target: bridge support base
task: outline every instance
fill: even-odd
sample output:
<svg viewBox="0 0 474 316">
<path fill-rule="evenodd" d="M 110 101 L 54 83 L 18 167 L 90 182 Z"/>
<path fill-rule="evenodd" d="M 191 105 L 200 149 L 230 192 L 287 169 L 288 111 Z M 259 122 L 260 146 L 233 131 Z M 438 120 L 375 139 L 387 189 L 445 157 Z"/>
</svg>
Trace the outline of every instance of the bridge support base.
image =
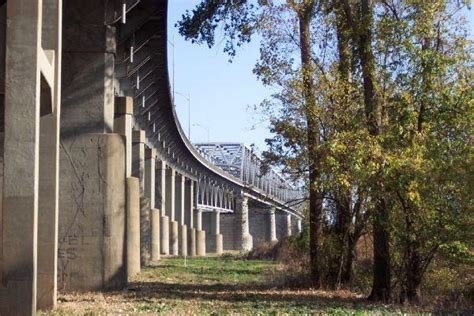
<svg viewBox="0 0 474 316">
<path fill-rule="evenodd" d="M 177 256 L 179 255 L 179 251 L 178 226 L 178 222 L 176 221 L 171 221 L 170 224 L 170 247 L 171 253 L 173 256 Z"/>
<path fill-rule="evenodd" d="M 164 255 L 169 255 L 169 217 L 165 215 L 166 216 L 161 216 L 161 253 Z"/>
<path fill-rule="evenodd" d="M 150 215 L 151 211 L 150 206 L 150 200 L 145 197 L 141 197 L 140 200 L 140 255 L 141 265 L 144 266 L 148 265 L 151 257 L 151 228 Z"/>
<path fill-rule="evenodd" d="M 194 228 L 190 228 L 189 231 L 189 240 L 188 238 L 189 243 L 188 245 L 189 253 L 188 251 L 189 256 L 193 257 L 196 256 L 196 229 Z"/>
<path fill-rule="evenodd" d="M 205 256 L 206 254 L 206 232 L 203 230 L 198 230 L 196 233 L 196 239 L 197 243 L 196 244 L 197 251 L 197 256 Z"/>
<path fill-rule="evenodd" d="M 58 258 L 59 262 L 58 283 L 59 289 L 71 291 L 86 291 L 123 288 L 127 279 L 125 258 L 126 246 L 126 189 L 125 166 L 125 147 L 124 138 L 117 134 L 82 134 L 63 142 L 61 153 L 60 191 L 59 208 L 62 212 L 59 218 L 59 247 Z M 84 190 L 80 200 L 84 204 L 78 203 L 78 187 Z M 76 166 L 81 166 L 81 177 L 78 177 Z"/>
<path fill-rule="evenodd" d="M 152 209 L 151 212 L 151 229 L 152 233 L 151 238 L 151 260 L 154 264 L 155 263 L 161 259 L 160 250 L 161 249 L 160 240 L 161 236 L 160 231 L 160 210 L 158 209 Z"/>
<path fill-rule="evenodd" d="M 248 234 L 247 234 L 243 236 L 242 235 L 242 240 L 241 251 L 244 252 L 248 252 L 252 250 L 253 248 L 253 239 L 252 235 Z"/>
<path fill-rule="evenodd" d="M 178 253 L 182 256 L 187 256 L 188 254 L 188 249 L 187 234 L 188 230 L 187 225 L 183 225 L 179 226 L 179 247 L 180 253 Z"/>
<path fill-rule="evenodd" d="M 222 255 L 223 253 L 223 235 L 221 234 L 217 234 L 215 235 L 216 239 L 216 254 L 218 255 Z"/>
<path fill-rule="evenodd" d="M 140 263 L 140 210 L 139 187 L 139 178 L 131 177 L 127 179 L 127 229 L 126 231 L 127 247 L 126 251 L 127 255 L 127 278 L 129 279 L 139 273 L 141 268 Z"/>
</svg>

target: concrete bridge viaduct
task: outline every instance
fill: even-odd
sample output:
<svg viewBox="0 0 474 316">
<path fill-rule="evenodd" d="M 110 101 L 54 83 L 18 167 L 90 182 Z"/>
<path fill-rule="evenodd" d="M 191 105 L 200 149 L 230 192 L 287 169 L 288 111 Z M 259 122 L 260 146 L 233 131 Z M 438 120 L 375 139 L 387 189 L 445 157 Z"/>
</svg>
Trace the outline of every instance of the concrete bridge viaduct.
<svg viewBox="0 0 474 316">
<path fill-rule="evenodd" d="M 128 279 L 140 271 L 141 267 L 159 261 L 162 255 L 202 256 L 212 252 L 219 254 L 226 250 L 248 251 L 260 242 L 276 240 L 301 228 L 301 215 L 293 204 L 300 194 L 273 170 L 262 176 L 259 172 L 259 159 L 241 144 L 201 144 L 194 147 L 185 136 L 177 119 L 170 91 L 167 63 L 167 0 L 0 0 L 0 137 L 1 141 L 0 196 L 0 315 L 29 315 L 55 306 L 57 291 L 85 291 L 124 288 Z"/>
</svg>

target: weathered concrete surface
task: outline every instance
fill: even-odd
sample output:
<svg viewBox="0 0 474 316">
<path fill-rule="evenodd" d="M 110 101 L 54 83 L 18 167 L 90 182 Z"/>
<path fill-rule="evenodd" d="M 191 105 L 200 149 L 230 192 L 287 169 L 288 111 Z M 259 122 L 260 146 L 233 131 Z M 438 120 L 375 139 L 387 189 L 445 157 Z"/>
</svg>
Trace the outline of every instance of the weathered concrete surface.
<svg viewBox="0 0 474 316">
<path fill-rule="evenodd" d="M 161 253 L 164 255 L 169 255 L 169 217 L 167 216 L 161 216 Z"/>
<path fill-rule="evenodd" d="M 145 196 L 145 130 L 132 131 L 132 176 L 137 177 L 139 180 L 140 192 L 140 196 Z"/>
<path fill-rule="evenodd" d="M 141 197 L 140 200 L 140 255 L 141 265 L 144 266 L 148 265 L 151 258 L 151 213 L 150 200 L 145 197 Z"/>
<path fill-rule="evenodd" d="M 223 234 L 216 234 L 215 237 L 215 245 L 216 243 L 215 252 L 218 256 L 219 255 L 223 254 Z"/>
<path fill-rule="evenodd" d="M 276 226 L 276 215 L 275 213 L 276 211 L 274 207 L 272 207 L 269 211 L 269 220 L 270 230 L 269 241 L 272 242 L 276 242 L 278 241 L 277 237 Z"/>
<path fill-rule="evenodd" d="M 3 288 L 0 292 L 0 313 L 6 315 L 27 315 L 36 312 L 37 252 L 38 199 L 39 167 L 39 147 L 40 69 L 37 62 L 41 47 L 41 37 L 37 36 L 41 28 L 40 16 L 42 1 L 33 2 L 24 0 L 19 0 L 8 4 L 7 20 L 6 82 L 13 83 L 6 86 L 5 95 L 5 134 L 4 151 L 3 224 L 3 271 L 2 280 Z"/>
<path fill-rule="evenodd" d="M 61 211 L 59 218 L 59 289 L 71 291 L 85 291 L 122 288 L 126 282 L 125 241 L 126 188 L 125 171 L 125 142 L 123 136 L 115 134 L 80 134 L 71 139 L 64 139 L 61 147 L 60 178 L 60 195 L 59 206 Z"/>
<path fill-rule="evenodd" d="M 186 177 L 183 175 L 179 175 L 176 184 L 175 195 L 176 193 L 176 206 L 175 204 L 176 211 L 175 218 L 181 226 L 186 224 L 185 223 L 186 201 Z"/>
<path fill-rule="evenodd" d="M 180 225 L 179 228 L 179 255 L 184 256 L 188 256 L 188 236 L 187 238 L 188 233 L 188 229 L 186 225 Z"/>
<path fill-rule="evenodd" d="M 206 254 L 206 232 L 202 230 L 197 230 L 196 233 L 196 252 L 197 256 L 205 256 Z"/>
<path fill-rule="evenodd" d="M 145 148 L 145 195 L 150 201 L 150 206 L 152 209 L 156 207 L 155 192 L 155 165 L 156 153 L 155 149 L 151 148 Z M 152 233 L 153 235 L 153 230 Z"/>
<path fill-rule="evenodd" d="M 160 241 L 161 235 L 160 230 L 161 230 L 160 226 L 161 214 L 160 210 L 155 208 L 151 210 L 151 230 L 153 233 L 151 237 L 151 260 L 154 264 L 155 263 L 161 259 L 161 239 Z"/>
<path fill-rule="evenodd" d="M 292 230 L 293 226 L 292 228 L 292 218 L 290 214 L 287 214 L 286 217 L 286 236 L 292 236 L 293 231 Z"/>
<path fill-rule="evenodd" d="M 176 194 L 175 196 L 176 188 L 176 174 L 175 169 L 169 167 L 166 171 L 166 178 L 165 180 L 166 192 L 165 196 L 166 200 L 165 214 L 169 217 L 169 254 L 174 255 L 178 255 L 178 248 L 179 250 L 178 241 L 178 224 L 175 220 L 176 200 Z"/>
<path fill-rule="evenodd" d="M 223 235 L 223 247 L 225 251 L 232 250 L 238 250 L 235 235 L 236 237 L 235 220 L 235 215 L 231 213 L 222 213 L 220 216 L 220 231 L 224 232 Z"/>
<path fill-rule="evenodd" d="M 269 208 L 263 208 L 249 207 L 249 229 L 250 233 L 253 238 L 253 243 L 255 247 L 259 245 L 270 241 L 270 229 L 271 231 L 270 223 Z"/>
<path fill-rule="evenodd" d="M 58 260 L 57 256 L 58 242 L 58 211 L 59 169 L 59 153 L 61 98 L 62 31 L 62 0 L 43 0 L 42 43 L 42 47 L 50 53 L 54 50 L 54 86 L 51 92 L 53 109 L 52 113 L 41 117 L 40 122 L 40 163 L 39 203 L 38 226 L 38 264 L 37 287 L 37 309 L 42 310 L 55 308 L 57 301 L 57 282 Z"/>
<path fill-rule="evenodd" d="M 189 228 L 195 228 L 194 217 L 194 196 L 195 198 L 194 191 L 194 181 L 190 180 L 186 182 L 185 203 L 185 223 L 188 227 Z"/>
<path fill-rule="evenodd" d="M 179 233 L 178 229 L 179 226 L 177 221 L 172 221 L 170 224 L 170 251 L 171 255 L 178 256 L 179 254 L 179 239 L 178 237 Z"/>
<path fill-rule="evenodd" d="M 243 252 L 250 251 L 253 247 L 253 239 L 250 233 L 249 224 L 249 218 L 248 197 L 243 197 L 238 199 L 237 200 L 235 214 L 235 230 L 236 230 L 235 234 L 237 249 Z"/>
<path fill-rule="evenodd" d="M 188 247 L 188 255 L 192 257 L 196 256 L 197 252 L 196 247 L 196 229 L 194 228 L 189 228 L 188 233 L 189 233 L 188 242 L 189 242 Z"/>
<path fill-rule="evenodd" d="M 114 111 L 114 64 L 116 45 L 114 28 L 104 24 L 104 17 L 110 7 L 108 1 L 86 0 L 79 1 L 64 1 L 63 20 L 63 63 L 64 67 L 62 85 L 63 99 L 61 121 L 63 138 L 86 133 L 109 133 L 113 131 Z"/>
<path fill-rule="evenodd" d="M 141 268 L 140 259 L 140 208 L 139 185 L 139 178 L 131 177 L 127 179 L 127 228 L 126 232 L 127 244 L 126 255 L 127 253 L 127 274 L 128 280 L 140 272 Z"/>
<path fill-rule="evenodd" d="M 125 136 L 126 148 L 126 177 L 131 177 L 132 173 L 132 140 L 133 108 L 133 99 L 129 97 L 115 97 L 115 102 L 114 132 L 121 135 Z"/>
</svg>

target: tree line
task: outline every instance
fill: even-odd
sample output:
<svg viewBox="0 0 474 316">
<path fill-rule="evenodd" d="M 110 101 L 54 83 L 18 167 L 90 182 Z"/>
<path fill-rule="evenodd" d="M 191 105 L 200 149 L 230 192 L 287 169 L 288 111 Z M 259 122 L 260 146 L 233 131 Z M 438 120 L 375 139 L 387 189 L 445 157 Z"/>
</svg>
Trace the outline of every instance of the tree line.
<svg viewBox="0 0 474 316">
<path fill-rule="evenodd" d="M 304 182 L 307 193 L 310 264 L 312 283 L 318 287 L 349 287 L 355 277 L 354 265 L 357 255 L 356 247 L 362 236 L 370 236 L 373 252 L 371 300 L 388 302 L 396 299 L 417 304 L 421 298 L 420 288 L 427 269 L 438 256 L 473 263 L 473 175 L 472 160 L 473 88 L 473 48 L 467 24 L 462 15 L 470 4 L 469 0 L 290 0 L 283 1 L 202 0 L 193 10 L 185 13 L 177 25 L 181 34 L 189 40 L 212 47 L 220 35 L 224 40 L 224 51 L 233 57 L 240 46 L 253 40 L 260 42 L 260 56 L 253 71 L 263 84 L 276 88 L 274 95 L 260 104 L 263 113 L 268 116 L 274 137 L 267 140 L 268 148 L 263 155 L 268 164 L 277 164 L 296 182 Z"/>
</svg>

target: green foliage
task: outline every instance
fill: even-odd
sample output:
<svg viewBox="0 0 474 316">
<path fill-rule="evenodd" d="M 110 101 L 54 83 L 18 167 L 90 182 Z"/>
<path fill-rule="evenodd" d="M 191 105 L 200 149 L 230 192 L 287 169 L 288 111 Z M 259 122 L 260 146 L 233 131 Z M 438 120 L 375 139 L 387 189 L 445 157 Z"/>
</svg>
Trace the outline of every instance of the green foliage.
<svg viewBox="0 0 474 316">
<path fill-rule="evenodd" d="M 430 266 L 440 257 L 454 265 L 473 265 L 474 225 L 474 192 L 473 145 L 474 97 L 473 46 L 460 13 L 470 1 L 445 0 L 355 1 L 334 0 L 329 2 L 297 1 L 268 3 L 252 6 L 245 1 L 222 1 L 211 11 L 211 1 L 203 1 L 192 14 L 188 13 L 180 24 L 182 34 L 212 45 L 217 25 L 223 25 L 228 41 L 247 42 L 252 34 L 259 34 L 261 50 L 254 72 L 261 81 L 275 90 L 273 97 L 261 103 L 262 114 L 268 117 L 273 138 L 267 140 L 268 149 L 263 155 L 268 164 L 277 164 L 297 182 L 303 182 L 307 188 L 314 186 L 324 199 L 324 238 L 321 242 L 321 256 L 327 279 L 339 280 L 342 260 L 361 235 L 371 231 L 370 219 L 379 215 L 374 210 L 381 199 L 385 202 L 389 220 L 383 224 L 390 237 L 391 259 L 395 289 L 402 299 L 410 289 L 416 291 L 421 287 L 425 273 L 433 274 Z M 295 6 L 314 2 L 318 4 L 311 17 L 311 67 L 303 69 L 300 59 L 300 16 Z M 368 116 L 367 87 L 368 71 L 372 82 L 377 111 Z M 319 140 L 316 145 L 308 142 L 309 122 L 318 121 Z M 302 238 L 292 241 L 297 247 L 309 250 L 309 232 L 304 230 Z M 315 106 L 308 111 L 307 92 L 308 74 L 315 97 Z M 366 48 L 371 48 L 373 59 L 356 58 Z M 308 173 L 315 169 L 320 171 L 316 180 L 309 182 Z M 374 15 L 361 16 L 363 5 L 369 6 Z M 373 132 L 372 114 L 376 116 L 377 133 Z M 369 33 L 373 40 L 368 43 L 362 40 Z M 345 27 L 344 20 L 350 19 L 353 24 Z"/>
</svg>

